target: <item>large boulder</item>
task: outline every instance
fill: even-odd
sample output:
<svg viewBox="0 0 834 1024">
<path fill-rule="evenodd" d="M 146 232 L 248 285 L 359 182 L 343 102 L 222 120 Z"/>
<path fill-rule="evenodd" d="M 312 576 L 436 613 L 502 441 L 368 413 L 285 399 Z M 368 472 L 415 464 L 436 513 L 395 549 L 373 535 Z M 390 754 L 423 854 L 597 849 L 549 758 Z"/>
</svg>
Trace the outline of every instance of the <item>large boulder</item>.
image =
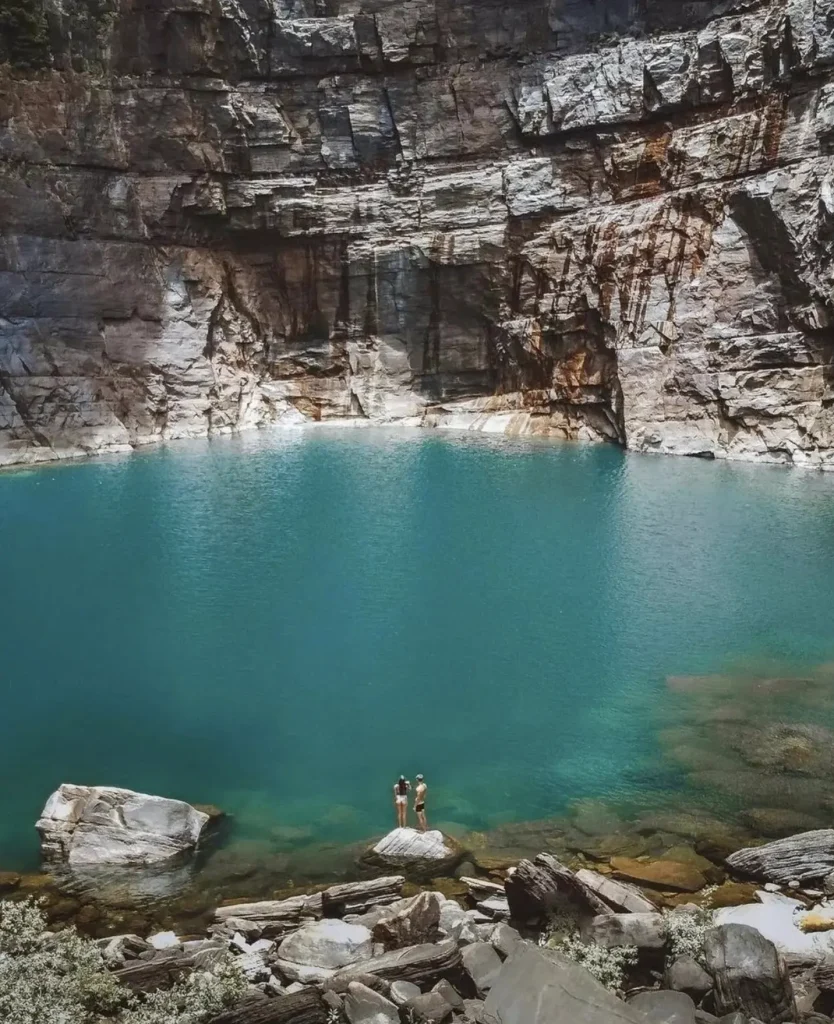
<svg viewBox="0 0 834 1024">
<path fill-rule="evenodd" d="M 83 867 L 105 865 L 140 866 L 162 862 L 194 850 L 211 816 L 185 802 L 111 787 L 92 787 L 63 784 L 49 798 L 36 825 L 41 837 L 41 849 L 45 860 Z"/>
<path fill-rule="evenodd" d="M 530 945 L 524 945 L 506 961 L 494 980 L 489 994 L 479 1017 L 481 1024 L 645 1024 L 645 1017 L 619 1000 L 583 968 L 559 955 Z"/>
<path fill-rule="evenodd" d="M 511 917 L 517 921 L 544 921 L 557 914 L 580 922 L 591 917 L 613 912 L 594 890 L 582 882 L 575 873 L 550 854 L 542 853 L 533 860 L 522 860 L 505 882 L 505 886 Z"/>
<path fill-rule="evenodd" d="M 410 828 L 397 828 L 385 836 L 361 857 L 362 862 L 372 867 L 382 869 L 399 869 L 414 877 L 432 878 L 452 873 L 457 865 L 462 861 L 465 851 L 456 841 L 437 830 L 423 832 Z"/>
<path fill-rule="evenodd" d="M 370 959 L 373 955 L 373 940 L 371 932 L 362 925 L 346 923 L 337 919 L 325 919 L 305 924 L 282 941 L 278 950 L 278 967 L 286 976 L 305 981 L 323 980 L 335 971 Z"/>
<path fill-rule="evenodd" d="M 416 896 L 403 900 L 388 907 L 383 911 L 373 929 L 373 936 L 376 941 L 382 943 L 387 950 L 397 949 L 434 941 L 440 937 L 439 930 L 441 907 L 444 901 L 442 896 L 435 892 L 422 892 Z"/>
<path fill-rule="evenodd" d="M 726 863 L 735 872 L 761 880 L 783 884 L 796 880 L 805 884 L 820 882 L 834 869 L 834 829 L 820 829 L 802 833 L 757 847 L 738 850 L 727 858 Z"/>
<path fill-rule="evenodd" d="M 752 927 L 739 924 L 725 924 L 712 929 L 707 933 L 704 945 L 705 965 L 714 982 L 715 1012 L 720 1016 L 735 1012 L 740 1012 L 765 1024 L 777 1024 L 795 1019 L 795 1005 L 787 967 L 773 944 Z"/>
</svg>

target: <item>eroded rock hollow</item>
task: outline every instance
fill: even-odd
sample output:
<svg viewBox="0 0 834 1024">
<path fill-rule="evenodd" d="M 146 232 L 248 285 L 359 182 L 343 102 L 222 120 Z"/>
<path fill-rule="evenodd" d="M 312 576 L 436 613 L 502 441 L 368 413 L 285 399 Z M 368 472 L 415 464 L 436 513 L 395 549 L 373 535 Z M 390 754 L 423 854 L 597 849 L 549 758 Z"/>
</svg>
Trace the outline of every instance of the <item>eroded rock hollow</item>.
<svg viewBox="0 0 834 1024">
<path fill-rule="evenodd" d="M 0 242 L 0 463 L 31 461 L 281 421 L 348 417 L 612 440 L 639 450 L 834 466 L 832 359 L 834 184 L 834 0 L 60 0 L 0 0 Z"/>
</svg>

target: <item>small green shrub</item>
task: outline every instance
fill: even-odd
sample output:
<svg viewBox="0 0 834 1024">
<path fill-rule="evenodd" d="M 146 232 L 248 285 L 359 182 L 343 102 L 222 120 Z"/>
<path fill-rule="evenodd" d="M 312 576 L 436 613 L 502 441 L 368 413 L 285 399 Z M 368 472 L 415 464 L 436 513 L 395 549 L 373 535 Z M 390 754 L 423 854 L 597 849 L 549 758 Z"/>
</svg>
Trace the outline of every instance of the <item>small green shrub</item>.
<svg viewBox="0 0 834 1024">
<path fill-rule="evenodd" d="M 583 967 L 608 989 L 615 991 L 622 989 L 628 968 L 637 962 L 638 952 L 635 946 L 625 946 L 606 948 L 595 943 L 586 943 L 580 939 L 575 919 L 564 915 L 555 915 L 551 920 L 547 929 L 539 938 L 539 945 L 553 949 L 568 959 Z"/>
<path fill-rule="evenodd" d="M 703 890 L 704 904 L 696 909 L 686 910 L 682 908 L 666 909 L 662 912 L 668 941 L 670 962 L 686 955 L 702 962 L 704 942 L 706 933 L 713 925 L 714 911 L 711 905 L 711 897 L 717 887 L 713 887 Z"/>
<path fill-rule="evenodd" d="M 197 972 L 179 981 L 170 989 L 138 997 L 122 986 L 107 971 L 100 952 L 95 943 L 68 929 L 54 934 L 47 931 L 45 918 L 36 901 L 0 902 L 0 1020 L 5 1024 L 116 1024 L 198 1024 L 237 1002 L 247 989 L 246 980 L 230 956 L 211 971 Z"/>
<path fill-rule="evenodd" d="M 49 30 L 43 0 L 0 0 L 0 63 L 7 63 L 17 68 L 34 70 L 46 67 L 50 64 Z"/>
</svg>

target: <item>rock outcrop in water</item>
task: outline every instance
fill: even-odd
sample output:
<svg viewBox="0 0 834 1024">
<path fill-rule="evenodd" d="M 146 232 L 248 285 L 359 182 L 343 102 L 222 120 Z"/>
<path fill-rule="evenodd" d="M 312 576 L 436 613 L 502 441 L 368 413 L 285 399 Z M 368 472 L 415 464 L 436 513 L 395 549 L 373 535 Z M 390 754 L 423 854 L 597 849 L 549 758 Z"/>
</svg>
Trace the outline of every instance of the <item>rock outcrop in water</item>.
<svg viewBox="0 0 834 1024">
<path fill-rule="evenodd" d="M 270 423 L 345 417 L 615 440 L 638 450 L 834 465 L 831 370 L 834 89 L 833 0 L 514 0 L 32 0 L 28 17 L 4 21 L 0 91 L 0 463 L 31 461 Z M 20 0 L 0 0 L 1 13 Z"/>
<path fill-rule="evenodd" d="M 91 787 L 64 784 L 49 797 L 37 824 L 44 860 L 62 862 L 74 867 L 109 866 L 142 866 L 163 862 L 194 850 L 211 817 L 184 802 L 110 787 Z"/>
</svg>

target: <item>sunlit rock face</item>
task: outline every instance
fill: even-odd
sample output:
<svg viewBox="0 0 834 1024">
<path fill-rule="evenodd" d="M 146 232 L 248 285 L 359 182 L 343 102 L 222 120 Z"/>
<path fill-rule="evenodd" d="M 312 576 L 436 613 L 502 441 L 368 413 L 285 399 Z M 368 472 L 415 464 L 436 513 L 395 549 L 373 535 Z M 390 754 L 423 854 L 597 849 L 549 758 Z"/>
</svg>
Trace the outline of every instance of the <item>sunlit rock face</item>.
<svg viewBox="0 0 834 1024">
<path fill-rule="evenodd" d="M 831 365 L 834 96 L 834 1 L 823 0 L 257 0 L 44 0 L 46 12 L 27 38 L 3 39 L 0 113 L 0 465 L 272 423 L 348 418 L 613 440 L 639 450 L 834 466 Z"/>
</svg>

